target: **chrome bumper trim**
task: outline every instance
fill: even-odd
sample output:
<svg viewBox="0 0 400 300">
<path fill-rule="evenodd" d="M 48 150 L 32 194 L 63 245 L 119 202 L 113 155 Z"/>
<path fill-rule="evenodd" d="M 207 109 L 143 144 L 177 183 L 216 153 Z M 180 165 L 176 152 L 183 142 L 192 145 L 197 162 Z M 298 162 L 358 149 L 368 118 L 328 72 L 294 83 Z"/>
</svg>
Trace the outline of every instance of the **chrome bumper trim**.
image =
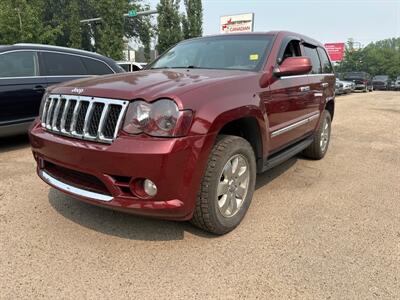
<svg viewBox="0 0 400 300">
<path fill-rule="evenodd" d="M 75 195 L 79 196 L 93 200 L 108 202 L 114 199 L 113 198 L 112 196 L 102 194 L 89 191 L 72 186 L 62 182 L 48 174 L 48 173 L 42 170 L 40 171 L 39 172 L 39 176 L 47 183 L 57 188 L 62 191 L 71 193 Z"/>
</svg>

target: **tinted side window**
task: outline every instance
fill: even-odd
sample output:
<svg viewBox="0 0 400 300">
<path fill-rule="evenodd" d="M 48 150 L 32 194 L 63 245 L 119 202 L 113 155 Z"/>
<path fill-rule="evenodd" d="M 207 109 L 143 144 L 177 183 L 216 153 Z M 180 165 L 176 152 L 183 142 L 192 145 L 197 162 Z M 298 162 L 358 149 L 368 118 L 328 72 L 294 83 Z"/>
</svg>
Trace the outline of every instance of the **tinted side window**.
<svg viewBox="0 0 400 300">
<path fill-rule="evenodd" d="M 2 54 L 0 56 L 0 77 L 24 77 L 37 76 L 39 72 L 38 69 L 38 65 L 37 56 L 35 52 L 31 51 L 21 51 L 19 52 L 13 52 Z"/>
<path fill-rule="evenodd" d="M 46 69 L 45 75 L 53 76 L 72 75 L 87 75 L 87 72 L 79 56 L 64 54 L 48 52 L 42 52 L 43 59 Z"/>
<path fill-rule="evenodd" d="M 318 74 L 322 73 L 320 62 L 316 47 L 313 47 L 307 46 L 305 44 L 304 48 L 305 52 L 305 56 L 309 57 L 312 63 L 312 69 L 310 73 L 313 74 Z"/>
<path fill-rule="evenodd" d="M 333 69 L 330 61 L 327 55 L 325 50 L 321 48 L 318 48 L 318 53 L 321 61 L 322 69 L 322 73 L 333 73 Z"/>
<path fill-rule="evenodd" d="M 106 64 L 100 61 L 88 58 L 81 58 L 87 70 L 88 74 L 93 75 L 101 75 L 110 74 L 114 73 Z"/>
</svg>

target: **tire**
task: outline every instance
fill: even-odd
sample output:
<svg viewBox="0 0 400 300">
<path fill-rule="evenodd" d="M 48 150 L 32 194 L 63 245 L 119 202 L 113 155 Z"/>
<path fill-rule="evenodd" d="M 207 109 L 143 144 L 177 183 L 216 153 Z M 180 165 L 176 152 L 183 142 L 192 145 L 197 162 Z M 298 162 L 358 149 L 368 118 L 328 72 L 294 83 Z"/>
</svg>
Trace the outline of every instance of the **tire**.
<svg viewBox="0 0 400 300">
<path fill-rule="evenodd" d="M 227 135 L 219 135 L 209 157 L 205 173 L 200 186 L 196 201 L 196 205 L 193 217 L 191 223 L 197 227 L 214 234 L 221 235 L 229 232 L 238 226 L 244 217 L 252 200 L 255 185 L 256 173 L 256 165 L 254 152 L 250 144 L 244 139 L 240 137 Z M 236 213 L 235 211 L 234 203 L 236 203 Z M 247 181 L 243 179 L 247 176 Z"/>
<path fill-rule="evenodd" d="M 322 159 L 325 155 L 328 149 L 331 133 L 331 116 L 329 111 L 325 110 L 322 115 L 322 117 L 314 138 L 313 143 L 303 151 L 303 155 L 308 158 L 316 160 Z"/>
</svg>

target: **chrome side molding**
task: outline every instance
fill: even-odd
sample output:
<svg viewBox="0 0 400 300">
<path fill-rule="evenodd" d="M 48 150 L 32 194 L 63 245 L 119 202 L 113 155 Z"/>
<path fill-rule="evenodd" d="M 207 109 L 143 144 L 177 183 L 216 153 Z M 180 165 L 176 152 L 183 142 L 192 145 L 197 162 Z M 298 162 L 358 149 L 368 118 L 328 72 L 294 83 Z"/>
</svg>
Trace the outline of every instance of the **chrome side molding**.
<svg viewBox="0 0 400 300">
<path fill-rule="evenodd" d="M 280 129 L 276 130 L 271 133 L 271 137 L 275 137 L 294 129 L 311 122 L 320 116 L 320 114 L 319 112 L 312 115 L 311 116 L 299 121 Z"/>
</svg>

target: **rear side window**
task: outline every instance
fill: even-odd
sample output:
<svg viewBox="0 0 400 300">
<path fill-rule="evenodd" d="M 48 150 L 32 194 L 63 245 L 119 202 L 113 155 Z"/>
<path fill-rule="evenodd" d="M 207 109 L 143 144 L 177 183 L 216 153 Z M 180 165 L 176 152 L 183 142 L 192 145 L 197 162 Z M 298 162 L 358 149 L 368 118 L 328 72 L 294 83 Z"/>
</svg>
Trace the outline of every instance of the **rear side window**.
<svg viewBox="0 0 400 300">
<path fill-rule="evenodd" d="M 305 56 L 309 57 L 312 63 L 312 69 L 310 73 L 313 74 L 321 74 L 321 67 L 319 57 L 317 52 L 317 48 L 306 45 L 304 45 Z"/>
<path fill-rule="evenodd" d="M 86 69 L 81 60 L 79 56 L 57 53 L 47 52 L 42 52 L 43 59 L 46 69 L 45 75 L 52 76 L 75 75 L 87 75 Z"/>
<path fill-rule="evenodd" d="M 98 60 L 87 58 L 81 58 L 86 68 L 89 75 L 101 75 L 110 74 L 114 73 L 106 64 Z"/>
<path fill-rule="evenodd" d="M 318 53 L 321 61 L 322 69 L 322 73 L 333 73 L 333 69 L 330 61 L 327 55 L 325 50 L 321 48 L 318 48 Z"/>
<path fill-rule="evenodd" d="M 13 52 L 5 53 L 0 55 L 0 77 L 28 77 L 37 76 L 39 72 L 38 67 L 38 63 L 37 56 L 36 52 L 32 51 L 19 51 L 17 52 Z"/>
<path fill-rule="evenodd" d="M 130 64 L 120 64 L 119 66 L 125 70 L 126 72 L 130 72 L 131 71 L 130 68 Z"/>
</svg>

